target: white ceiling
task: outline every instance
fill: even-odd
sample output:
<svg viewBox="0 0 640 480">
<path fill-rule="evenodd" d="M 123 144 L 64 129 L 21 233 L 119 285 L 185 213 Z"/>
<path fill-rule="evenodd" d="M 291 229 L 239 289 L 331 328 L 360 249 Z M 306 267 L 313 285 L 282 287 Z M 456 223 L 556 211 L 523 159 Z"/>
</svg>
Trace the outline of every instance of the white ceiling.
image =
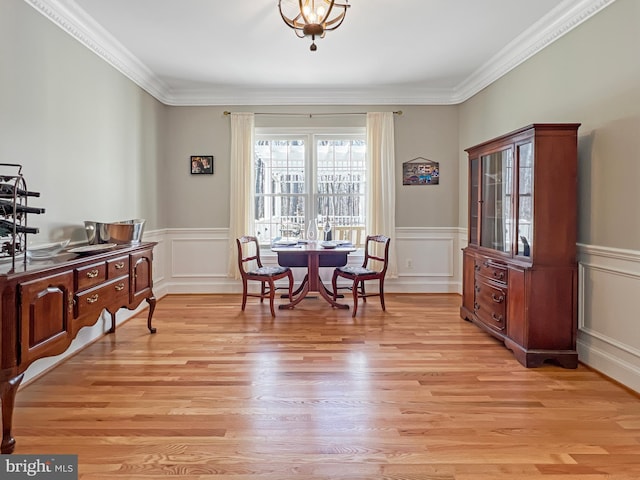
<svg viewBox="0 0 640 480">
<path fill-rule="evenodd" d="M 276 0 L 24 0 L 161 101 L 170 105 L 361 104 L 454 104 L 465 100 L 615 0 L 350 0 L 350 8 L 342 25 L 316 42 L 318 49 L 312 53 L 309 39 L 300 39 L 280 18 Z"/>
</svg>

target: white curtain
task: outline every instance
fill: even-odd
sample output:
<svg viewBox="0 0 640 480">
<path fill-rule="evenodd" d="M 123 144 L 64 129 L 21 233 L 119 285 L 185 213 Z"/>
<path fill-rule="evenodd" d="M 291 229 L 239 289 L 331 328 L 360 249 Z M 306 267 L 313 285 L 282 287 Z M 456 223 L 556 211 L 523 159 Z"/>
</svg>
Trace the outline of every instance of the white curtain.
<svg viewBox="0 0 640 480">
<path fill-rule="evenodd" d="M 231 144 L 230 167 L 230 200 L 228 261 L 228 276 L 236 279 L 240 278 L 237 262 L 237 250 L 236 239 L 244 235 L 254 235 L 254 217 L 253 184 L 254 174 L 253 170 L 254 150 L 254 113 L 231 113 Z"/>
<path fill-rule="evenodd" d="M 369 175 L 367 192 L 366 229 L 367 234 L 381 234 L 391 238 L 387 278 L 397 278 L 397 265 L 395 241 L 395 173 L 394 136 L 394 123 L 393 112 L 368 112 L 366 126 L 367 134 L 367 164 Z"/>
</svg>

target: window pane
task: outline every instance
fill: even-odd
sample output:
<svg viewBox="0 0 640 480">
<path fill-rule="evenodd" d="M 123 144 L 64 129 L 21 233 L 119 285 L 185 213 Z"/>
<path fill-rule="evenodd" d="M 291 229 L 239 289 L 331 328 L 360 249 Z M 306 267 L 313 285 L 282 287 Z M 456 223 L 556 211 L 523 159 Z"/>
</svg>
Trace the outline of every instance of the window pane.
<svg viewBox="0 0 640 480">
<path fill-rule="evenodd" d="M 365 210 L 366 164 L 366 145 L 363 140 L 355 139 L 322 139 L 317 141 L 317 175 L 318 181 L 317 212 L 324 224 L 328 219 L 332 227 L 331 238 L 336 239 L 344 239 L 359 243 L 363 242 L 358 232 L 364 232 Z"/>
<path fill-rule="evenodd" d="M 306 188 L 305 183 L 305 140 L 257 140 L 255 148 L 255 230 L 261 243 L 269 243 L 273 238 L 283 236 L 283 232 L 290 232 L 299 231 L 304 223 L 305 201 Z"/>
</svg>

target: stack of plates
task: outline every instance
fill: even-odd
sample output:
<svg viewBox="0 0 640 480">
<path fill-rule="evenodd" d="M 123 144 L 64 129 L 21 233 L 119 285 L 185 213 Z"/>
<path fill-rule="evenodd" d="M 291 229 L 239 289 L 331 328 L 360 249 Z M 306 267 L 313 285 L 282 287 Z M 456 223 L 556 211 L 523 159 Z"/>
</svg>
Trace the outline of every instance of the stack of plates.
<svg viewBox="0 0 640 480">
<path fill-rule="evenodd" d="M 27 258 L 34 260 L 41 260 L 50 259 L 54 257 L 60 253 L 69 244 L 70 240 L 68 239 L 63 241 L 58 242 L 39 245 L 31 246 L 27 248 Z"/>
</svg>

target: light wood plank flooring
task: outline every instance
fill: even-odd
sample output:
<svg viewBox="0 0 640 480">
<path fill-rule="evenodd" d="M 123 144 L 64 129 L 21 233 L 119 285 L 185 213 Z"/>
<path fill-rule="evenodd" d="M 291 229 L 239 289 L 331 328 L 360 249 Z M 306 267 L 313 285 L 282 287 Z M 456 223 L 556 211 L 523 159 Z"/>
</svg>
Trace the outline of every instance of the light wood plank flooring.
<svg viewBox="0 0 640 480">
<path fill-rule="evenodd" d="M 238 295 L 171 295 L 159 300 L 154 320 L 158 333 L 152 336 L 146 329 L 146 311 L 18 392 L 14 421 L 17 454 L 78 453 L 80 479 L 143 480 L 171 477 L 187 480 L 221 479 L 454 480 L 628 480 L 640 478 L 640 397 L 581 365 L 575 371 L 553 366 L 524 369 L 500 343 L 459 316 L 459 295 L 387 295 L 387 312 L 382 312 L 376 297 L 361 306 L 354 320 L 350 311 L 330 309 L 322 299 L 306 299 L 294 311 L 279 311 L 275 319 L 270 318 L 268 304 L 250 298 L 243 314 Z"/>
</svg>

